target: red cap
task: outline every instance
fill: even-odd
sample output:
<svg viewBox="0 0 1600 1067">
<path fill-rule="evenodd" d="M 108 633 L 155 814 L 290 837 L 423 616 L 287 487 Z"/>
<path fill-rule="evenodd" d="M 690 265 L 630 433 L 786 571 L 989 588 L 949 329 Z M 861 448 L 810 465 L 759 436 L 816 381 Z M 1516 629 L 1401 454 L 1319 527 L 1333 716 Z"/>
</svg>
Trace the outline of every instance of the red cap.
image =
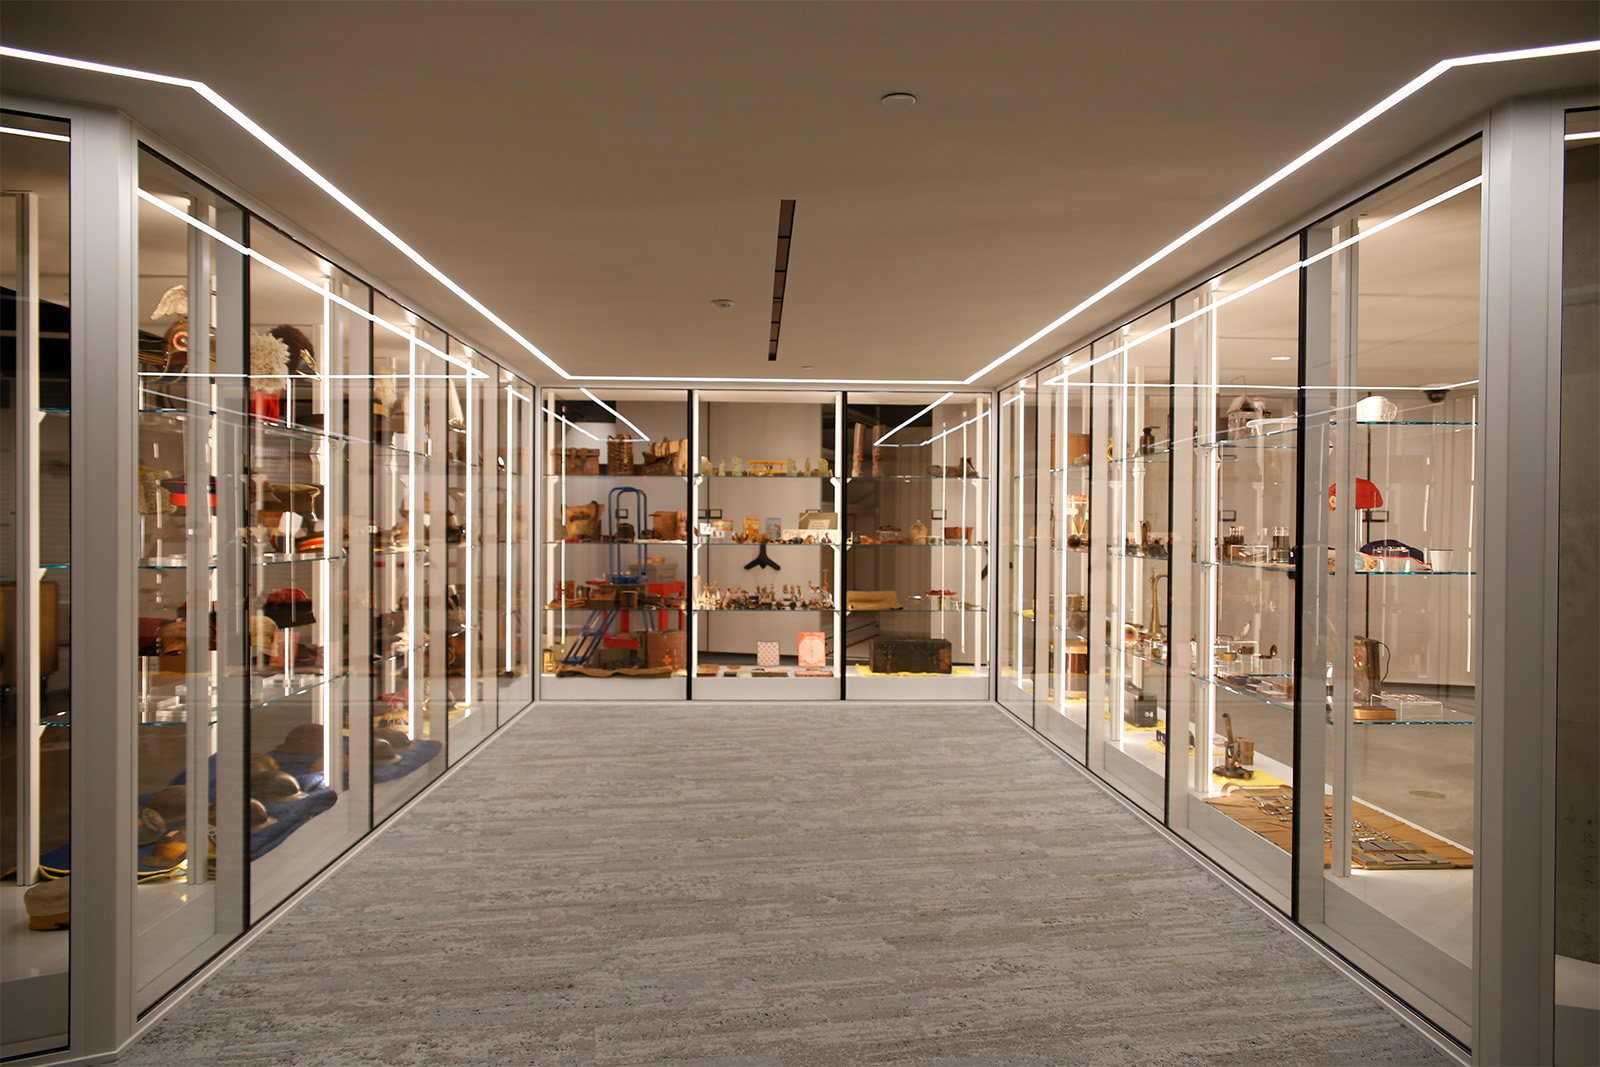
<svg viewBox="0 0 1600 1067">
<path fill-rule="evenodd" d="M 1382 507 L 1383 502 L 1382 494 L 1374 483 L 1366 479 L 1358 478 L 1357 485 L 1355 509 L 1364 510 Z M 1330 485 L 1328 492 L 1329 510 L 1335 510 L 1337 485 Z"/>
<path fill-rule="evenodd" d="M 310 600 L 309 595 L 299 588 L 283 588 L 270 593 L 266 599 L 266 603 L 284 604 Z"/>
</svg>

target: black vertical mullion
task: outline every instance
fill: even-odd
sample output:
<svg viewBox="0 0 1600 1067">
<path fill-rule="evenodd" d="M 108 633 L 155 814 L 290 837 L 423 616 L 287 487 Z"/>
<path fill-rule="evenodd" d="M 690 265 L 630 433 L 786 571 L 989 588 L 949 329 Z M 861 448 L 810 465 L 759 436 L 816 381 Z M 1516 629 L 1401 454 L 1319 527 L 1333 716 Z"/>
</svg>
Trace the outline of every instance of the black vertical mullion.
<svg viewBox="0 0 1600 1067">
<path fill-rule="evenodd" d="M 1170 827 L 1173 750 L 1172 735 L 1173 703 L 1172 650 L 1174 642 L 1173 591 L 1173 574 L 1172 531 L 1177 518 L 1173 515 L 1174 489 L 1177 473 L 1175 410 L 1176 386 L 1176 331 L 1168 328 L 1169 363 L 1168 406 L 1168 466 L 1167 489 L 1168 528 L 1166 532 L 1167 556 L 1166 616 L 1167 620 L 1166 636 L 1168 650 L 1163 670 L 1164 675 L 1167 736 L 1164 757 L 1163 808 L 1163 824 Z M 1169 324 L 1177 318 L 1176 300 L 1167 305 Z"/>
<path fill-rule="evenodd" d="M 1298 273 L 1297 382 L 1295 528 L 1294 566 L 1292 572 L 1294 626 L 1293 637 L 1293 667 L 1290 673 L 1291 682 L 1297 682 L 1306 661 L 1304 622 L 1302 607 L 1310 564 L 1304 549 L 1308 502 L 1306 448 L 1307 441 L 1306 380 L 1308 307 L 1308 273 L 1303 267 Z M 1298 925 L 1301 921 L 1301 872 L 1298 851 L 1301 841 L 1301 816 L 1308 794 L 1302 758 L 1304 703 L 1308 698 L 1301 685 L 1295 684 L 1292 700 L 1292 764 L 1296 801 L 1291 806 L 1290 918 Z M 1310 230 L 1302 230 L 1298 236 L 1299 259 L 1303 264 L 1310 256 Z M 1322 792 L 1320 788 L 1311 793 L 1320 801 Z M 1316 695 L 1319 702 L 1326 698 L 1320 690 Z"/>
</svg>

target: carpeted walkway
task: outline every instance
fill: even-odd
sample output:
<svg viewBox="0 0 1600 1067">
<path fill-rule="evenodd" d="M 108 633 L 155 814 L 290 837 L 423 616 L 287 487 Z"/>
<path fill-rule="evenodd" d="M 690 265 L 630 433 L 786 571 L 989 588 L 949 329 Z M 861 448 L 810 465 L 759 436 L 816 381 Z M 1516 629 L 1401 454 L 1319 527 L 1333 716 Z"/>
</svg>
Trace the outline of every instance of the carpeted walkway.
<svg viewBox="0 0 1600 1067">
<path fill-rule="evenodd" d="M 990 707 L 595 707 L 531 712 L 184 1003 L 123 1057 L 122 1064 L 977 1064 L 1448 1064 L 1448 1059 Z"/>
</svg>

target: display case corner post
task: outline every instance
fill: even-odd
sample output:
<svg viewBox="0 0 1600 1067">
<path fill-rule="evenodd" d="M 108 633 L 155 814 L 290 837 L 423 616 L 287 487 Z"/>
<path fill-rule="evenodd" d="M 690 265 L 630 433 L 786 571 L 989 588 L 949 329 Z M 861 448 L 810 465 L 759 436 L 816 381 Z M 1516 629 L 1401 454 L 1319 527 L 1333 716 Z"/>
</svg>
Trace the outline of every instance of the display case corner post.
<svg viewBox="0 0 1600 1067">
<path fill-rule="evenodd" d="M 94 946 L 94 950 L 74 954 L 69 981 L 70 1051 L 81 1056 L 115 1051 L 131 1036 L 133 1025 L 133 878 L 127 868 L 134 853 L 136 600 L 133 531 L 137 405 L 136 350 L 137 146 L 133 125 L 116 112 L 73 109 L 70 173 L 72 452 L 71 582 L 74 602 L 98 607 L 71 613 L 71 647 L 97 652 L 72 659 L 71 680 L 74 706 L 93 710 L 94 729 L 75 730 L 71 752 L 72 923 L 74 944 Z"/>
<path fill-rule="evenodd" d="M 1480 346 L 1481 432 L 1477 447 L 1483 499 L 1475 533 L 1480 547 L 1477 659 L 1480 691 L 1477 760 L 1474 1057 L 1480 1063 L 1549 1063 L 1553 1054 L 1554 972 L 1553 952 L 1555 671 L 1558 535 L 1562 151 L 1565 115 L 1554 98 L 1521 98 L 1499 105 L 1488 116 L 1484 144 Z"/>
</svg>

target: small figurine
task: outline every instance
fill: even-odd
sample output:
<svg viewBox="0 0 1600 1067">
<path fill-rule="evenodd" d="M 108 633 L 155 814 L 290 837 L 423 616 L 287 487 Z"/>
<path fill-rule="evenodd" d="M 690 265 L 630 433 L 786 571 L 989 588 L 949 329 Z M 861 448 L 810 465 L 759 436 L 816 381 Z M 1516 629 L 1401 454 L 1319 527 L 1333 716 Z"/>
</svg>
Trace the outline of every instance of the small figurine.
<svg viewBox="0 0 1600 1067">
<path fill-rule="evenodd" d="M 785 460 L 785 475 L 791 477 L 797 475 L 797 467 L 796 463 L 793 459 Z"/>
<path fill-rule="evenodd" d="M 819 460 L 819 465 L 818 475 L 824 477 L 832 477 L 832 472 L 825 458 Z"/>
<path fill-rule="evenodd" d="M 712 476 L 715 470 L 708 457 L 702 457 L 701 462 L 701 472 L 702 476 Z"/>
<path fill-rule="evenodd" d="M 913 544 L 922 545 L 927 544 L 928 538 L 928 530 L 926 525 L 920 520 L 913 520 L 910 527 L 911 540 Z"/>
<path fill-rule="evenodd" d="M 738 456 L 734 456 L 732 460 L 732 466 L 728 473 L 732 476 L 743 476 L 743 465 L 742 461 Z"/>
</svg>

